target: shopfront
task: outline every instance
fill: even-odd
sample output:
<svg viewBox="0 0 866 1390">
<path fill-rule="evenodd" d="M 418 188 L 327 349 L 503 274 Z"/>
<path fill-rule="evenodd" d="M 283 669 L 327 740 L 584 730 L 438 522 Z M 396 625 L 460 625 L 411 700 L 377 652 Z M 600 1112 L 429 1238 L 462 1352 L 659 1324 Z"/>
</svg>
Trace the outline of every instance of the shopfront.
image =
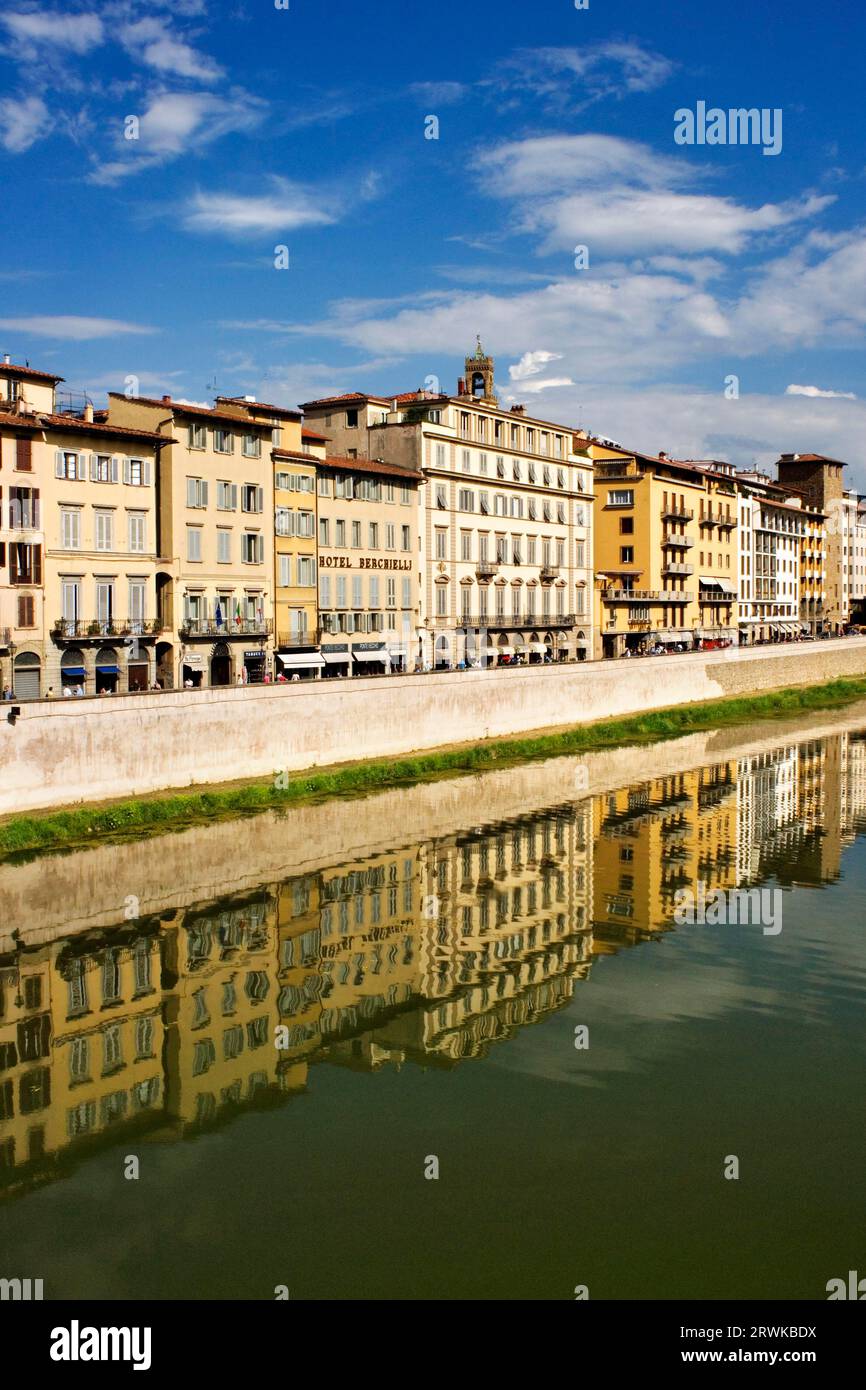
<svg viewBox="0 0 866 1390">
<path fill-rule="evenodd" d="M 266 671 L 266 652 L 262 649 L 244 651 L 243 657 L 246 674 L 246 683 L 251 684 L 263 683 Z"/>
<path fill-rule="evenodd" d="M 183 659 L 181 673 L 181 684 L 183 688 L 200 688 L 204 683 L 205 660 L 203 654 L 195 652 L 191 653 L 187 652 Z"/>
<path fill-rule="evenodd" d="M 306 650 L 294 652 L 276 652 L 277 679 L 283 678 L 290 680 L 296 677 L 300 680 L 311 680 L 318 679 L 324 672 L 326 665 L 324 657 L 318 652 Z"/>
<path fill-rule="evenodd" d="M 323 644 L 320 650 L 324 665 L 321 675 L 323 679 L 346 677 L 350 674 L 351 658 L 348 643 L 343 644 Z"/>
<path fill-rule="evenodd" d="M 353 645 L 352 652 L 354 672 L 357 676 L 387 674 L 390 669 L 390 658 L 384 641 L 373 643 L 358 643 Z"/>
</svg>

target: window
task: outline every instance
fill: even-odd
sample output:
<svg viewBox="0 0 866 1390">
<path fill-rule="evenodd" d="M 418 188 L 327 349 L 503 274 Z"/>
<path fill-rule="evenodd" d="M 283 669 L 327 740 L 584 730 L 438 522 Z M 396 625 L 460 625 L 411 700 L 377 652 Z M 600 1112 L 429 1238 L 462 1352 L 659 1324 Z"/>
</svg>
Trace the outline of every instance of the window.
<svg viewBox="0 0 866 1390">
<path fill-rule="evenodd" d="M 106 483 L 117 482 L 117 461 L 106 455 L 95 455 L 91 457 L 90 475 L 91 481 Z M 112 471 L 112 462 L 115 466 Z"/>
<path fill-rule="evenodd" d="M 444 560 L 447 556 L 447 530 L 437 528 L 435 532 L 435 558 L 438 560 Z"/>
<path fill-rule="evenodd" d="M 474 512 L 474 491 L 471 489 L 464 489 L 459 489 L 458 500 L 459 510 L 465 512 Z"/>
<path fill-rule="evenodd" d="M 352 606 L 356 609 L 360 609 L 363 603 L 362 588 L 362 576 L 357 575 L 352 577 Z"/>
<path fill-rule="evenodd" d="M 436 617 L 447 617 L 447 588 L 443 585 L 436 587 Z"/>
<path fill-rule="evenodd" d="M 566 484 L 565 470 L 560 467 L 557 471 L 557 484 L 559 488 L 564 488 Z"/>
<path fill-rule="evenodd" d="M 631 546 L 622 546 L 620 549 L 620 562 L 626 564 L 632 564 L 634 560 L 634 548 Z"/>
<path fill-rule="evenodd" d="M 368 539 L 369 548 L 374 549 L 379 549 L 379 524 L 371 521 L 368 528 Z"/>
<path fill-rule="evenodd" d="M 408 552 L 411 548 L 411 531 L 410 526 L 404 524 L 401 528 L 401 548 L 403 552 Z"/>
<path fill-rule="evenodd" d="M 380 584 L 378 576 L 370 576 L 369 581 L 369 600 L 368 607 L 377 609 L 380 605 Z"/>
<path fill-rule="evenodd" d="M 236 511 L 238 504 L 238 485 L 227 481 L 219 481 L 217 484 L 217 510 L 225 510 Z"/>
<path fill-rule="evenodd" d="M 634 535 L 634 517 L 621 517 L 619 520 L 619 531 L 620 535 Z"/>
<path fill-rule="evenodd" d="M 583 568 L 585 565 L 585 542 L 582 540 L 576 540 L 576 559 L 575 563 L 578 568 Z"/>
<path fill-rule="evenodd" d="M 361 523 L 358 519 L 352 522 L 352 539 L 351 543 L 353 548 L 360 548 L 362 543 Z"/>
<path fill-rule="evenodd" d="M 315 535 L 315 518 L 313 512 L 303 511 L 297 512 L 296 529 L 296 535 L 301 538 L 313 539 Z"/>
<path fill-rule="evenodd" d="M 386 579 L 386 607 L 390 609 L 396 608 L 396 580 L 393 576 Z"/>
<path fill-rule="evenodd" d="M 138 512 L 129 512 L 128 517 L 128 549 L 130 553 L 144 553 L 146 548 L 146 514 Z"/>
<path fill-rule="evenodd" d="M 347 428 L 356 428 L 358 424 L 358 409 L 352 409 L 346 411 L 346 424 Z"/>
<path fill-rule="evenodd" d="M 634 493 L 632 489 L 615 489 L 608 492 L 608 505 L 613 507 L 634 505 Z"/>
<path fill-rule="evenodd" d="M 299 556 L 297 560 L 297 582 L 298 586 L 309 587 L 315 587 L 316 581 L 314 559 L 310 556 Z"/>
<path fill-rule="evenodd" d="M 220 527 L 217 531 L 217 557 L 218 563 L 227 564 L 231 562 L 231 531 Z"/>
<path fill-rule="evenodd" d="M 264 538 L 260 534 L 252 532 L 245 532 L 241 538 L 241 558 L 243 563 L 252 564 L 262 564 L 264 560 Z"/>
<path fill-rule="evenodd" d="M 392 551 L 396 550 L 396 528 L 394 524 L 386 524 L 385 531 L 385 549 Z"/>
<path fill-rule="evenodd" d="M 35 627 L 36 623 L 35 618 L 35 597 L 31 595 L 19 595 L 17 606 L 17 626 L 20 628 L 28 628 Z"/>
<path fill-rule="evenodd" d="M 228 454 L 234 452 L 234 436 L 233 432 L 223 427 L 218 427 L 214 429 L 214 448 L 215 452 Z"/>
<path fill-rule="evenodd" d="M 278 581 L 279 587 L 286 588 L 292 585 L 291 572 L 292 557 L 288 555 L 280 555 L 278 558 Z"/>
<path fill-rule="evenodd" d="M 438 509 L 447 509 L 447 494 L 445 485 L 436 485 L 436 504 Z"/>
<path fill-rule="evenodd" d="M 402 607 L 407 610 L 412 607 L 411 578 L 408 576 L 404 576 L 402 582 Z"/>
<path fill-rule="evenodd" d="M 461 561 L 471 562 L 472 557 L 472 533 L 469 531 L 461 531 Z"/>
<path fill-rule="evenodd" d="M 345 520 L 337 519 L 335 523 L 335 548 L 346 548 L 346 525 Z"/>
<path fill-rule="evenodd" d="M 187 560 L 190 562 L 201 562 L 202 555 L 201 548 L 201 528 L 188 526 L 186 531 L 187 537 Z"/>
<path fill-rule="evenodd" d="M 151 465 L 150 461 L 138 459 L 126 459 L 124 463 L 124 476 L 123 480 L 126 485 L 137 486 L 150 486 L 151 478 Z"/>
<path fill-rule="evenodd" d="M 391 482 L 385 484 L 384 489 L 386 503 L 395 503 L 395 485 Z"/>
<path fill-rule="evenodd" d="M 244 434 L 242 438 L 242 452 L 245 457 L 251 457 L 258 458 L 261 454 L 261 440 L 259 436 L 251 434 Z"/>
<path fill-rule="evenodd" d="M 330 547 L 330 526 L 328 518 L 320 518 L 319 523 L 319 545 L 323 547 Z"/>
<path fill-rule="evenodd" d="M 566 524 L 566 520 L 565 507 L 563 503 L 557 503 L 557 519 L 558 523 L 563 525 Z"/>
<path fill-rule="evenodd" d="M 206 480 L 187 476 L 186 482 L 187 486 L 187 508 L 206 508 L 208 503 L 208 484 Z"/>
<path fill-rule="evenodd" d="M 249 513 L 263 513 L 263 487 L 251 484 L 244 484 L 241 489 L 241 511 Z"/>
<path fill-rule="evenodd" d="M 345 609 L 347 606 L 347 582 L 345 576 L 337 576 L 336 581 L 336 602 L 335 606 L 339 609 Z"/>
<path fill-rule="evenodd" d="M 81 513 L 79 509 L 61 509 L 61 545 L 64 550 L 79 549 L 81 544 Z"/>
<path fill-rule="evenodd" d="M 401 484 L 401 498 L 400 496 L 401 505 L 410 505 L 412 501 L 412 489 L 410 484 Z"/>
<path fill-rule="evenodd" d="M 55 473 L 58 478 L 73 480 L 84 480 L 84 459 L 82 455 L 72 452 L 57 451 L 55 457 Z"/>
<path fill-rule="evenodd" d="M 113 513 L 109 511 L 95 511 L 94 515 L 95 529 L 95 547 L 97 551 L 113 551 Z"/>
<path fill-rule="evenodd" d="M 331 496 L 331 479 L 325 476 L 320 476 L 318 482 L 318 491 L 320 496 L 329 497 Z"/>
<path fill-rule="evenodd" d="M 471 455 L 470 450 L 464 448 L 461 452 L 461 463 L 462 471 L 466 473 L 471 472 Z"/>
<path fill-rule="evenodd" d="M 331 578 L 327 575 L 320 575 L 319 580 L 319 602 L 320 608 L 325 609 L 329 608 L 331 603 Z"/>
<path fill-rule="evenodd" d="M 497 456 L 496 461 L 496 473 L 498 478 L 505 478 L 505 461 L 503 456 Z"/>
<path fill-rule="evenodd" d="M 190 423 L 188 427 L 188 448 L 203 450 L 206 446 L 206 430 L 204 425 L 200 423 Z"/>
</svg>

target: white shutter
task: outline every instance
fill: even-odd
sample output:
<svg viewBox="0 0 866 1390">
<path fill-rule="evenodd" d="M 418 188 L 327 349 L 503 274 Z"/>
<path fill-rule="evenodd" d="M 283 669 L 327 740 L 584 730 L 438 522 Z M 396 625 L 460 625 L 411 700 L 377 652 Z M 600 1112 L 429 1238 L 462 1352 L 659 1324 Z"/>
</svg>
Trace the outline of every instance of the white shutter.
<svg viewBox="0 0 866 1390">
<path fill-rule="evenodd" d="M 264 539 L 261 535 L 256 538 L 256 553 L 257 563 L 263 563 L 264 559 Z"/>
<path fill-rule="evenodd" d="M 256 488 L 256 509 L 259 513 L 263 512 L 263 488 L 260 486 Z"/>
<path fill-rule="evenodd" d="M 64 456 L 63 451 L 57 450 L 55 453 L 55 476 L 61 479 L 64 475 Z"/>
<path fill-rule="evenodd" d="M 230 492 L 231 510 L 236 511 L 238 507 L 238 485 L 234 483 L 230 485 Z"/>
<path fill-rule="evenodd" d="M 97 456 L 92 454 L 89 457 L 89 476 L 91 481 L 97 481 Z"/>
<path fill-rule="evenodd" d="M 202 507 L 207 507 L 208 503 L 208 484 L 207 480 L 201 480 L 200 487 L 200 502 Z"/>
<path fill-rule="evenodd" d="M 116 484 L 119 480 L 119 465 L 120 461 L 118 456 L 112 456 L 110 462 L 110 477 L 111 483 Z"/>
<path fill-rule="evenodd" d="M 142 460 L 142 482 L 144 486 L 149 487 L 151 486 L 152 478 L 152 465 L 151 460 Z"/>
<path fill-rule="evenodd" d="M 127 485 L 131 483 L 131 464 L 129 458 L 124 457 L 123 462 L 123 483 Z"/>
<path fill-rule="evenodd" d="M 196 503 L 196 480 L 188 477 L 187 480 L 187 491 L 186 502 L 188 507 L 195 507 Z"/>
</svg>

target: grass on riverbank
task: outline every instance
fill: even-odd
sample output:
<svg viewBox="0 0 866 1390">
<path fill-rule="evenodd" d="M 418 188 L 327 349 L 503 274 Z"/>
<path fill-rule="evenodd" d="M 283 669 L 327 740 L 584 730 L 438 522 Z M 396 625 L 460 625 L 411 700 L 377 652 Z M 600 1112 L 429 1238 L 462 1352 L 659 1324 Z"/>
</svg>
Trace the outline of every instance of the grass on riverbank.
<svg viewBox="0 0 866 1390">
<path fill-rule="evenodd" d="M 527 761 L 585 753 L 628 744 L 649 743 L 754 720 L 765 720 L 843 706 L 866 696 L 866 679 L 839 679 L 817 686 L 787 688 L 760 695 L 737 697 L 590 723 L 529 737 L 506 738 L 402 758 L 384 758 L 326 770 L 301 773 L 250 784 L 130 800 L 94 807 L 13 817 L 0 824 L 0 858 L 27 858 L 42 851 L 71 850 L 100 841 L 173 831 L 196 824 L 287 808 L 336 797 L 350 797 L 430 780 L 504 768 Z"/>
</svg>

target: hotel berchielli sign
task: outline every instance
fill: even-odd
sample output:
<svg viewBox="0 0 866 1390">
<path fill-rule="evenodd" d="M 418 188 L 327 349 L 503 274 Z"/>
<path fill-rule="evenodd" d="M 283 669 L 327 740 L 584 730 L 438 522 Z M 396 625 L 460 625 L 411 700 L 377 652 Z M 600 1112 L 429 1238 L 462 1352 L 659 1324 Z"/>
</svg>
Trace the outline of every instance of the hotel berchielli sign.
<svg viewBox="0 0 866 1390">
<path fill-rule="evenodd" d="M 358 557 L 357 562 L 350 555 L 327 555 L 319 554 L 319 568 L 348 569 L 367 569 L 401 571 L 411 571 L 413 566 L 411 558 L 401 559 L 382 557 L 364 556 Z"/>
</svg>

